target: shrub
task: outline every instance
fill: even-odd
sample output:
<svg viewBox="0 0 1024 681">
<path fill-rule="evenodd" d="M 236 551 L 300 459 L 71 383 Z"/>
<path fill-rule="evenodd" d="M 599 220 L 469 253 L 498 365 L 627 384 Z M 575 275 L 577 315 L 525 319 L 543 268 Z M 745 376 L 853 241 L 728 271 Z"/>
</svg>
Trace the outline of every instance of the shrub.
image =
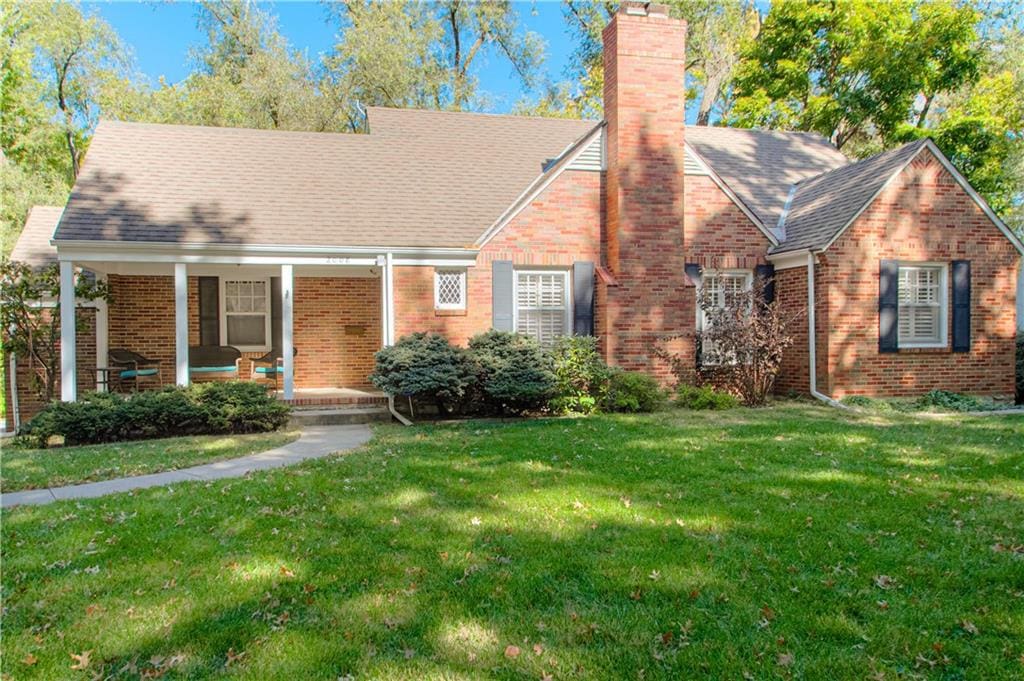
<svg viewBox="0 0 1024 681">
<path fill-rule="evenodd" d="M 918 398 L 915 406 L 922 409 L 935 408 L 943 410 L 962 412 L 984 410 L 992 407 L 987 402 L 977 397 L 941 390 L 933 390 Z"/>
<path fill-rule="evenodd" d="M 709 386 L 680 385 L 677 389 L 675 402 L 677 406 L 697 410 L 721 410 L 735 408 L 740 404 L 739 399 L 732 394 L 715 390 Z"/>
<path fill-rule="evenodd" d="M 660 408 L 665 402 L 665 392 L 652 376 L 640 372 L 614 371 L 610 376 L 607 393 L 603 401 L 603 410 L 611 412 L 625 412 L 629 413 L 652 412 Z"/>
<path fill-rule="evenodd" d="M 243 382 L 195 384 L 186 388 L 174 387 L 142 392 L 126 397 L 111 393 L 91 393 L 74 403 L 52 402 L 22 428 L 23 442 L 44 448 L 53 436 L 63 437 L 65 445 L 71 446 L 137 439 L 168 437 L 177 435 L 266 432 L 278 429 L 287 423 L 291 409 L 270 395 L 259 385 Z"/>
<path fill-rule="evenodd" d="M 489 331 L 472 338 L 469 342 L 469 357 L 474 366 L 477 382 L 475 386 L 479 410 L 488 413 L 508 413 L 519 414 L 541 408 L 551 396 L 554 388 L 555 378 L 551 370 L 551 360 L 533 338 L 520 334 L 501 331 Z"/>
<path fill-rule="evenodd" d="M 558 413 L 576 413 L 585 414 L 595 412 L 602 403 L 608 387 L 610 372 L 597 350 L 597 338 L 590 336 L 568 336 L 559 338 L 551 352 L 555 381 L 555 395 L 550 403 L 552 410 Z"/>
<path fill-rule="evenodd" d="M 853 407 L 857 407 L 870 409 L 878 407 L 878 402 L 870 397 L 858 395 L 851 395 L 845 397 L 840 400 L 843 404 Z"/>
<path fill-rule="evenodd" d="M 474 381 L 473 367 L 465 351 L 452 345 L 444 336 L 431 333 L 414 333 L 402 337 L 393 345 L 377 352 L 375 356 L 375 368 L 369 379 L 375 386 L 388 393 L 433 402 L 442 414 L 449 413 L 454 408 L 459 406 Z"/>
</svg>

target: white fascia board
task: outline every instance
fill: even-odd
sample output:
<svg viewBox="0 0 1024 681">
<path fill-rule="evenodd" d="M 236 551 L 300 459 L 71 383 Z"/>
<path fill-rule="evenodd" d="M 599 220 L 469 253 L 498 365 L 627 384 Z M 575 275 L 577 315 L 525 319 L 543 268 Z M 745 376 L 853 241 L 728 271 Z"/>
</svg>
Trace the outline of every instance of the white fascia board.
<svg viewBox="0 0 1024 681">
<path fill-rule="evenodd" d="M 806 267 L 808 262 L 808 255 L 812 252 L 808 249 L 801 249 L 799 250 L 767 255 L 766 259 L 775 266 L 776 270 L 780 270 L 803 267 Z"/>
<path fill-rule="evenodd" d="M 509 207 L 483 234 L 474 245 L 478 250 L 483 248 L 491 240 L 555 180 L 581 155 L 585 152 L 596 135 L 604 135 L 606 124 L 602 122 L 596 125 L 592 131 L 570 146 L 566 154 L 559 160 L 554 168 L 543 172 L 515 199 Z"/>
<path fill-rule="evenodd" d="M 685 148 L 691 152 L 696 160 L 707 170 L 707 174 L 715 183 L 748 218 L 769 240 L 773 245 L 777 246 L 780 242 L 775 233 L 770 229 L 758 218 L 749 209 L 729 187 L 699 153 L 696 149 L 689 144 L 684 142 Z"/>
<path fill-rule="evenodd" d="M 929 137 L 918 151 L 896 170 L 883 184 L 859 209 L 855 214 L 819 251 L 823 251 L 832 246 L 876 199 L 920 154 L 923 150 L 928 149 L 940 162 L 992 222 L 1016 248 L 1020 254 L 1024 254 L 1024 244 L 992 210 L 987 203 L 976 191 L 948 159 Z"/>
<path fill-rule="evenodd" d="M 439 266 L 473 266 L 478 253 L 477 249 L 404 247 L 337 247 L 250 245 L 173 244 L 154 242 L 117 242 L 54 241 L 59 259 L 79 262 L 136 262 L 204 264 L 301 265 L 347 265 L 372 266 L 377 264 L 377 255 L 392 253 L 396 264 Z"/>
</svg>

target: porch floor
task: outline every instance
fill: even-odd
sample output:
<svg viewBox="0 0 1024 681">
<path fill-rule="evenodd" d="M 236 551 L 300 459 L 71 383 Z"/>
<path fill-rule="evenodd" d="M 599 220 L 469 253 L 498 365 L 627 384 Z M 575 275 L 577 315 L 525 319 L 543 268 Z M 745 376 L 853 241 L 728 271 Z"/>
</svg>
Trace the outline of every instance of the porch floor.
<svg viewBox="0 0 1024 681">
<path fill-rule="evenodd" d="M 385 393 L 372 388 L 305 388 L 303 389 L 295 389 L 293 399 L 285 400 L 281 390 L 275 392 L 276 397 L 295 407 L 317 407 L 339 405 L 374 405 L 387 403 Z"/>
</svg>

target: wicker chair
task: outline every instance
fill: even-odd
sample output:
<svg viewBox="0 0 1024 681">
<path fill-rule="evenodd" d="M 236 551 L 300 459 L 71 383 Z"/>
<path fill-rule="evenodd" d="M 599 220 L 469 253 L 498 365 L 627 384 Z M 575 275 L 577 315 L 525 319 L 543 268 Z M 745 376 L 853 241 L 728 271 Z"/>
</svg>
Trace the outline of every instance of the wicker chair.
<svg viewBox="0 0 1024 681">
<path fill-rule="evenodd" d="M 262 356 L 251 360 L 251 379 L 258 382 L 266 382 L 268 389 L 278 390 L 280 378 L 283 374 L 283 351 L 279 348 L 274 348 Z M 298 349 L 293 347 L 293 357 L 298 355 Z"/>
<path fill-rule="evenodd" d="M 119 390 L 130 383 L 133 392 L 138 392 L 140 380 L 155 380 L 155 387 L 163 384 L 162 377 L 161 360 L 148 358 L 138 353 L 122 348 L 108 350 L 110 378 L 115 388 Z"/>
<path fill-rule="evenodd" d="M 240 377 L 241 352 L 233 346 L 190 346 L 188 364 L 191 379 L 199 381 L 238 378 Z"/>
</svg>

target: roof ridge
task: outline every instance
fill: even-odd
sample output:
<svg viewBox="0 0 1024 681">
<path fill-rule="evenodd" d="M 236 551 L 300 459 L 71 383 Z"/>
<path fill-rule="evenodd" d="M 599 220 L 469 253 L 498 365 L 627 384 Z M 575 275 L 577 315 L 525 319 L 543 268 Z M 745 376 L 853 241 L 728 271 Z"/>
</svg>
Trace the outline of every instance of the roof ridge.
<svg viewBox="0 0 1024 681">
<path fill-rule="evenodd" d="M 539 116 L 492 112 L 462 111 L 436 109 L 425 109 L 405 107 L 366 106 L 367 112 L 375 110 L 381 111 L 452 116 L 476 116 L 522 120 L 563 121 L 578 123 L 583 122 L 598 124 L 605 119 L 575 118 L 548 116 Z"/>
<path fill-rule="evenodd" d="M 233 134 L 243 132 L 287 136 L 301 135 L 310 136 L 331 137 L 370 138 L 369 134 L 347 132 L 329 131 L 317 131 L 259 128 L 240 126 L 221 126 L 180 123 L 164 123 L 145 121 L 129 121 L 110 118 L 100 118 L 97 124 L 97 130 L 100 126 L 108 127 L 152 128 L 203 131 L 229 131 Z"/>
</svg>

